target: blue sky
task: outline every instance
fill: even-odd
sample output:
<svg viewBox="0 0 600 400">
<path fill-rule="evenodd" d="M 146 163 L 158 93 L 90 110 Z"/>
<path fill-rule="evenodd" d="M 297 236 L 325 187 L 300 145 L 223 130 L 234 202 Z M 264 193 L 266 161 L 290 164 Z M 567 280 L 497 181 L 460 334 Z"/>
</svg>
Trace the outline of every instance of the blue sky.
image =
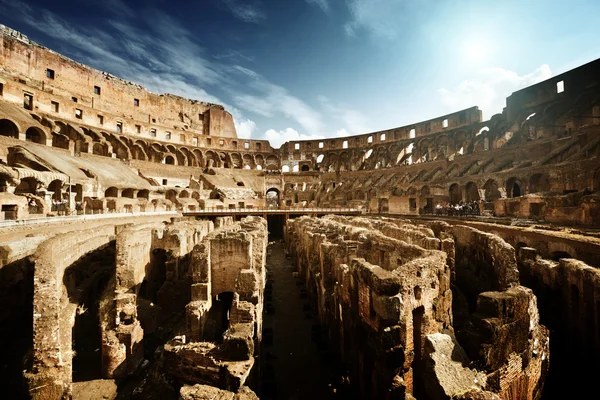
<svg viewBox="0 0 600 400">
<path fill-rule="evenodd" d="M 286 141 L 307 138 L 343 136 L 402 126 L 475 105 L 482 108 L 485 120 L 502 111 L 506 97 L 512 92 L 600 57 L 600 2 L 596 0 L 531 0 L 527 1 L 455 0 L 145 0 L 118 0 L 40 1 L 0 0 L 0 23 L 21 31 L 37 42 L 86 64 L 140 84 L 156 93 L 168 92 L 191 98 L 223 104 L 234 116 L 239 136 L 270 140 L 275 147 Z"/>
</svg>

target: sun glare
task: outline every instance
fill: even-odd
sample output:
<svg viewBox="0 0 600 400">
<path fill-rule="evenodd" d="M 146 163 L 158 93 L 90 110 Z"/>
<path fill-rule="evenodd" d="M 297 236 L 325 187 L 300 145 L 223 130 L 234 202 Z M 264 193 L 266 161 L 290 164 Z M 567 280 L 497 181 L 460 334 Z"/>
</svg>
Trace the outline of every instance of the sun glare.
<svg viewBox="0 0 600 400">
<path fill-rule="evenodd" d="M 481 41 L 471 41 L 464 44 L 464 50 L 463 48 L 464 56 L 467 60 L 472 62 L 483 61 L 486 59 L 489 53 L 489 44 Z"/>
</svg>

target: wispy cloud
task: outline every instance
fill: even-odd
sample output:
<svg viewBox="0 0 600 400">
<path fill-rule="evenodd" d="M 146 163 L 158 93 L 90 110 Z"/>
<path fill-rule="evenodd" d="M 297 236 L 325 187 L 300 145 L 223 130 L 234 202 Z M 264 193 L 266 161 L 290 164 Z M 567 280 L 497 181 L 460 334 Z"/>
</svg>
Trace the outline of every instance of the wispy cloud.
<svg viewBox="0 0 600 400">
<path fill-rule="evenodd" d="M 423 9 L 427 2 L 423 0 L 346 0 L 352 19 L 344 25 L 345 33 L 350 36 L 356 36 L 359 30 L 363 29 L 379 38 L 392 39 L 396 38 L 401 31 L 406 28 L 406 24 L 414 18 L 416 12 Z"/>
<path fill-rule="evenodd" d="M 329 0 L 306 0 L 306 2 L 310 4 L 314 4 L 318 6 L 322 9 L 322 11 L 326 13 L 329 12 L 330 8 Z"/>
<path fill-rule="evenodd" d="M 265 78 L 259 74 L 246 68 L 242 68 L 234 67 L 235 71 L 240 75 L 244 76 L 248 79 L 245 84 L 248 88 L 255 92 L 254 94 L 239 94 L 233 93 L 232 95 L 235 105 L 249 112 L 258 114 L 267 117 L 273 117 L 278 115 L 282 115 L 295 121 L 308 132 L 313 133 L 321 133 L 325 127 L 323 120 L 323 116 L 309 105 L 297 97 L 289 93 L 287 89 L 271 83 Z"/>
<path fill-rule="evenodd" d="M 512 92 L 547 79 L 551 77 L 552 73 L 549 66 L 544 64 L 530 73 L 523 75 L 517 73 L 503 68 L 491 68 L 480 71 L 477 77 L 473 79 L 465 80 L 452 89 L 442 88 L 438 90 L 442 104 L 447 107 L 448 112 L 477 105 L 479 105 L 486 119 L 497 113 L 501 113 L 505 104 L 505 100 Z"/>
<path fill-rule="evenodd" d="M 223 4 L 227 6 L 232 13 L 233 13 L 235 17 L 249 23 L 258 23 L 264 21 L 266 18 L 266 14 L 256 1 L 251 4 L 245 4 L 249 2 L 242 3 L 245 0 L 222 0 Z"/>
</svg>

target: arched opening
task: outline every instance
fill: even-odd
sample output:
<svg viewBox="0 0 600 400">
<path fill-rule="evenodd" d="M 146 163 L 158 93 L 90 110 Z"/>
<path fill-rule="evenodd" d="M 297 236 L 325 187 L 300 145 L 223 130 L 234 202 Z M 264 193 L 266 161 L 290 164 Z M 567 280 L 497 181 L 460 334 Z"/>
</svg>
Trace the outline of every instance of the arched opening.
<svg viewBox="0 0 600 400">
<path fill-rule="evenodd" d="M 282 167 L 282 172 L 286 173 L 290 171 L 290 170 L 289 166 L 285 165 L 283 166 Z"/>
<path fill-rule="evenodd" d="M 546 192 L 550 191 L 550 184 L 548 175 L 539 173 L 534 175 L 530 178 L 530 182 L 529 193 L 537 193 Z"/>
<path fill-rule="evenodd" d="M 180 198 L 189 198 L 190 196 L 189 192 L 185 190 L 182 190 L 179 195 Z"/>
<path fill-rule="evenodd" d="M 137 194 L 137 198 L 149 199 L 149 190 L 143 189 L 145 190 L 139 190 Z"/>
<path fill-rule="evenodd" d="M 16 195 L 25 194 L 36 194 L 38 186 L 38 181 L 34 178 L 32 177 L 22 178 L 19 184 L 15 189 L 15 193 Z"/>
<path fill-rule="evenodd" d="M 115 187 L 109 187 L 109 188 L 105 190 L 105 197 L 114 197 L 112 198 L 118 197 L 118 189 Z"/>
<path fill-rule="evenodd" d="M 49 191 L 53 192 L 52 199 L 58 201 L 62 201 L 62 190 L 63 182 L 59 180 L 54 180 L 49 184 L 48 189 Z"/>
<path fill-rule="evenodd" d="M 1 119 L 0 122 L 0 135 L 3 136 L 17 138 L 18 140 L 18 134 L 19 134 L 17 125 L 11 121 L 7 119 Z"/>
<path fill-rule="evenodd" d="M 305 164 L 303 166 L 302 164 L 301 171 L 306 172 L 310 170 L 310 169 L 309 165 Z"/>
<path fill-rule="evenodd" d="M 173 165 L 175 164 L 175 160 L 174 157 L 169 155 L 170 156 L 166 156 L 164 160 L 164 164 Z"/>
<path fill-rule="evenodd" d="M 71 347 L 73 357 L 72 362 L 72 376 L 73 382 L 89 381 L 102 378 L 102 352 L 96 350 L 102 347 L 102 340 L 100 327 L 99 304 L 100 296 L 107 286 L 111 278 L 115 273 L 115 241 L 84 256 L 65 270 L 63 280 L 64 287 L 71 305 L 77 305 L 74 318 L 70 319 L 67 315 L 62 316 L 64 321 L 73 321 L 71 339 L 68 343 Z"/>
<path fill-rule="evenodd" d="M 69 149 L 69 138 L 66 136 L 61 134 L 53 133 L 52 134 L 52 147 L 60 148 L 65 149 Z"/>
<path fill-rule="evenodd" d="M 507 197 L 510 198 L 519 197 L 523 195 L 524 194 L 523 185 L 521 181 L 515 178 L 510 178 L 507 182 L 506 189 Z"/>
<path fill-rule="evenodd" d="M 462 200 L 462 196 L 461 191 L 459 185 L 455 183 L 450 186 L 449 191 L 449 200 L 451 204 L 457 204 Z"/>
<path fill-rule="evenodd" d="M 130 188 L 126 188 L 128 189 L 124 189 L 121 194 L 121 197 L 128 198 L 129 198 L 133 199 L 133 195 L 134 189 Z"/>
<path fill-rule="evenodd" d="M 266 191 L 266 196 L 265 196 L 267 208 L 279 208 L 280 206 L 280 192 L 279 190 L 275 188 L 271 188 Z"/>
<path fill-rule="evenodd" d="M 8 182 L 9 182 L 10 178 L 8 175 L 0 174 L 0 192 L 7 192 L 9 187 Z"/>
<path fill-rule="evenodd" d="M 485 194 L 485 200 L 489 202 L 493 202 L 497 199 L 501 198 L 501 194 L 499 190 L 498 185 L 495 180 L 490 179 L 486 182 L 484 186 Z"/>
<path fill-rule="evenodd" d="M 480 197 L 477 185 L 473 182 L 468 182 L 465 189 L 466 201 L 468 202 L 479 201 Z"/>
<path fill-rule="evenodd" d="M 26 134 L 26 141 L 35 142 L 33 143 L 45 144 L 46 142 L 46 136 L 44 132 L 39 128 L 35 127 L 31 127 L 27 129 Z"/>
</svg>

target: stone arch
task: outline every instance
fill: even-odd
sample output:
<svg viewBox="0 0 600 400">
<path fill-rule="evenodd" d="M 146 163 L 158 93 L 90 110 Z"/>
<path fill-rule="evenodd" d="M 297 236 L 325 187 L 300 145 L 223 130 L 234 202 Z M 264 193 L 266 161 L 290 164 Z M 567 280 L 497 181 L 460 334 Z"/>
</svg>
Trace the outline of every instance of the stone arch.
<svg viewBox="0 0 600 400">
<path fill-rule="evenodd" d="M 513 176 L 512 178 L 508 179 L 507 183 L 506 184 L 506 194 L 508 198 L 511 198 L 523 196 L 525 194 L 524 190 L 524 186 L 522 182 Z"/>
<path fill-rule="evenodd" d="M 465 201 L 470 202 L 475 201 L 479 201 L 480 197 L 478 189 L 477 184 L 473 182 L 468 182 L 465 187 Z"/>
<path fill-rule="evenodd" d="M 96 155 L 104 156 L 108 156 L 109 155 L 109 151 L 108 144 L 99 142 L 94 142 L 92 148 L 92 153 Z M 55 146 L 54 145 L 54 136 L 53 138 L 53 147 L 57 147 Z"/>
<path fill-rule="evenodd" d="M 126 188 L 128 189 L 124 189 L 121 194 L 121 197 L 133 199 L 134 197 L 134 189 L 130 188 Z"/>
<path fill-rule="evenodd" d="M 110 197 L 114 197 L 112 198 L 118 197 L 118 189 L 115 187 L 110 187 L 105 190 L 104 198 Z"/>
<path fill-rule="evenodd" d="M 197 165 L 201 168 L 205 168 L 206 166 L 205 159 L 203 154 L 201 150 L 197 149 L 193 149 L 192 153 L 196 160 Z"/>
<path fill-rule="evenodd" d="M 17 124 L 11 120 L 9 119 L 0 119 L 0 134 L 1 136 L 12 137 L 18 139 L 20 130 Z"/>
<path fill-rule="evenodd" d="M 52 199 L 59 201 L 61 201 L 63 196 L 62 189 L 64 182 L 59 179 L 54 179 L 48 186 L 48 191 L 53 192 Z"/>
<path fill-rule="evenodd" d="M 52 132 L 52 147 L 60 148 L 65 149 L 69 149 L 69 144 L 70 140 L 69 137 L 63 134 Z"/>
<path fill-rule="evenodd" d="M 303 166 L 302 164 L 301 170 L 302 172 L 306 172 L 310 170 L 310 166 L 308 164 L 304 164 Z"/>
<path fill-rule="evenodd" d="M 46 144 L 46 134 L 41 128 L 37 127 L 31 127 L 27 129 L 26 134 L 26 141 L 28 141 L 40 144 Z"/>
<path fill-rule="evenodd" d="M 485 196 L 485 200 L 489 202 L 491 202 L 501 198 L 502 196 L 500 192 L 499 187 L 496 181 L 492 179 L 490 179 L 484 184 Z"/>
<path fill-rule="evenodd" d="M 196 167 L 198 166 L 196 156 L 195 158 L 193 154 L 188 148 L 184 147 L 180 147 L 179 149 L 180 151 L 183 155 L 185 157 L 186 163 L 185 165 L 192 167 Z"/>
<path fill-rule="evenodd" d="M 171 155 L 167 155 L 164 159 L 164 164 L 173 165 L 175 165 L 175 157 Z"/>
<path fill-rule="evenodd" d="M 208 150 L 205 154 L 206 160 L 206 166 L 207 168 L 218 167 L 220 166 L 220 160 L 217 154 L 213 151 Z"/>
<path fill-rule="evenodd" d="M 36 194 L 38 189 L 41 185 L 40 181 L 33 177 L 26 177 L 21 179 L 18 185 L 16 186 L 14 194 L 18 195 L 21 194 Z"/>
<path fill-rule="evenodd" d="M 142 198 L 148 200 L 149 200 L 149 190 L 145 189 L 141 189 L 143 190 L 139 190 L 136 196 L 138 198 Z"/>
<path fill-rule="evenodd" d="M 279 165 L 279 159 L 274 155 L 269 155 L 266 159 L 266 163 L 267 167 L 274 166 L 278 167 L 274 169 L 278 169 Z"/>
<path fill-rule="evenodd" d="M 190 193 L 188 191 L 184 190 L 182 190 L 179 194 L 179 198 L 188 198 L 190 197 Z"/>
<path fill-rule="evenodd" d="M 459 186 L 456 182 L 449 187 L 449 200 L 451 204 L 455 204 L 459 203 L 462 199 L 462 194 Z"/>
<path fill-rule="evenodd" d="M 274 187 L 270 187 L 272 188 L 267 189 L 265 193 L 265 197 L 266 203 L 267 208 L 279 208 L 281 203 L 281 193 L 279 189 Z"/>
</svg>

